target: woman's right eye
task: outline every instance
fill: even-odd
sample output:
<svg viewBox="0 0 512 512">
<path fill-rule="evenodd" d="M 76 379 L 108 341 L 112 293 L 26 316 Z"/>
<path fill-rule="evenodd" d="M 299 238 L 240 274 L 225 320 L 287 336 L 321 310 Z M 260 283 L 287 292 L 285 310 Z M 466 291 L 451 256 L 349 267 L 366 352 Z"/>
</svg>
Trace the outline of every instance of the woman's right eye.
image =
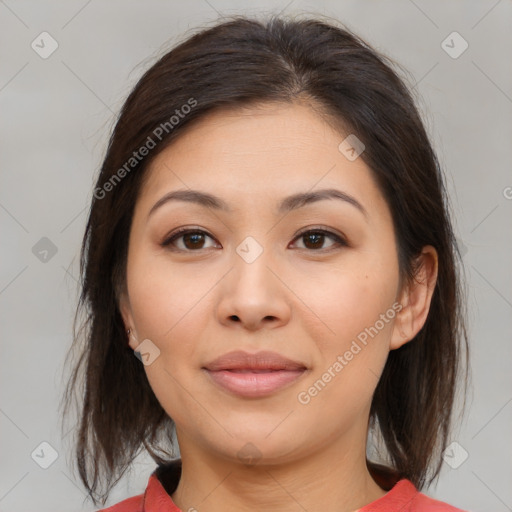
<svg viewBox="0 0 512 512">
<path fill-rule="evenodd" d="M 210 248 L 204 245 L 207 238 L 213 241 L 213 238 L 205 232 L 201 230 L 195 229 L 184 228 L 172 234 L 161 243 L 162 247 L 167 247 L 172 246 L 171 250 L 174 250 L 186 252 L 194 252 L 206 248 Z"/>
</svg>

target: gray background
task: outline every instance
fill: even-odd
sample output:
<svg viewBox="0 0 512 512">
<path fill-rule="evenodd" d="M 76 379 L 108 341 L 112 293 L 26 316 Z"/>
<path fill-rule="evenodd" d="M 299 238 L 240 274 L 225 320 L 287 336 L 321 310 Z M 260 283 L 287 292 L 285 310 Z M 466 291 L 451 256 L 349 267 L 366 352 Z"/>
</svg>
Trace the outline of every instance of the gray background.
<svg viewBox="0 0 512 512">
<path fill-rule="evenodd" d="M 423 1 L 419 0 L 310 2 L 297 0 L 253 2 L 250 8 L 238 0 L 145 1 L 24 1 L 0 0 L 0 63 L 1 150 L 0 223 L 2 231 L 0 285 L 1 330 L 0 443 L 0 511 L 94 511 L 92 504 L 83 504 L 84 493 L 71 466 L 71 435 L 61 436 L 58 406 L 63 387 L 64 358 L 71 341 L 71 323 L 76 297 L 79 249 L 95 174 L 103 156 L 115 113 L 140 75 L 162 52 L 183 38 L 185 31 L 215 19 L 220 14 L 278 12 L 294 15 L 305 11 L 335 17 L 410 71 L 409 82 L 422 98 L 420 105 L 446 174 L 467 275 L 469 320 L 473 378 L 467 414 L 460 429 L 454 432 L 456 469 L 444 462 L 439 484 L 423 492 L 470 511 L 512 511 L 511 363 L 512 289 L 511 283 L 512 157 L 512 5 L 510 1 Z M 129 476 L 118 484 L 107 505 L 143 491 L 154 465 L 150 458 L 140 457 Z M 45 60 L 30 45 L 46 30 L 60 46 Z M 455 30 L 470 44 L 466 51 L 453 59 L 441 44 Z M 59 453 L 57 459 L 46 470 L 34 461 L 50 463 L 50 450 L 39 444 L 46 441 Z M 461 49 L 461 41 L 448 39 L 453 52 Z M 41 252 L 53 243 L 56 254 Z"/>
</svg>

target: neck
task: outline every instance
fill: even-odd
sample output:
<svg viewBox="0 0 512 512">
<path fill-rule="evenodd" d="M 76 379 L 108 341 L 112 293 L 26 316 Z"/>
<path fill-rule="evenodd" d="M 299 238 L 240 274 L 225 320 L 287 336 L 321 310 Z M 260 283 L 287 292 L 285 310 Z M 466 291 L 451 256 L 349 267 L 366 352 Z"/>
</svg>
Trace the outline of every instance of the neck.
<svg viewBox="0 0 512 512">
<path fill-rule="evenodd" d="M 353 512 L 383 496 L 386 492 L 373 479 L 367 468 L 365 452 L 354 449 L 338 443 L 319 449 L 300 459 L 295 459 L 285 463 L 280 462 L 249 465 L 229 459 L 224 459 L 209 453 L 191 453 L 182 449 L 182 471 L 180 480 L 175 492 L 171 496 L 176 505 L 183 511 L 205 508 L 210 512 L 248 512 L 266 508 L 283 511 L 312 510 L 320 509 L 324 512 Z M 185 447 L 194 446 L 184 442 Z"/>
</svg>

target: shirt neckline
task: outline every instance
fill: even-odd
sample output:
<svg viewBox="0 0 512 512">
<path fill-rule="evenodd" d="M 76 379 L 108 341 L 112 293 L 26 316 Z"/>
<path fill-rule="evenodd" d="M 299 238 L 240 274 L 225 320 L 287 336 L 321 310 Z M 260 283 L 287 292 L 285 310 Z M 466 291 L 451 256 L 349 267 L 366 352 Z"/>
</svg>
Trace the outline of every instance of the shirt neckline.
<svg viewBox="0 0 512 512">
<path fill-rule="evenodd" d="M 183 512 L 172 500 L 171 495 L 176 490 L 181 474 L 181 459 L 176 459 L 167 464 L 158 466 L 150 476 L 146 490 L 144 494 L 143 507 L 143 512 Z M 405 511 L 409 510 L 408 506 L 414 499 L 419 492 L 411 481 L 404 478 L 397 481 L 387 493 L 376 500 L 360 508 L 357 512 L 389 512 L 389 510 L 401 510 Z"/>
</svg>

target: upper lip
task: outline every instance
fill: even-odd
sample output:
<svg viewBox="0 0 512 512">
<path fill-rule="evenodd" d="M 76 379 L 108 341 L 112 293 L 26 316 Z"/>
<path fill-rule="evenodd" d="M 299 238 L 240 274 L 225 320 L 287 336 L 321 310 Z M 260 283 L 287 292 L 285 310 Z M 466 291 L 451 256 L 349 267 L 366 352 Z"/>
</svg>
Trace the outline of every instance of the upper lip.
<svg viewBox="0 0 512 512">
<path fill-rule="evenodd" d="M 260 370 L 264 369 L 275 370 L 293 370 L 306 369 L 306 365 L 300 362 L 292 360 L 272 351 L 262 351 L 252 354 L 240 350 L 227 353 L 217 358 L 204 366 L 208 370 L 212 371 L 242 369 L 253 369 Z"/>
</svg>

